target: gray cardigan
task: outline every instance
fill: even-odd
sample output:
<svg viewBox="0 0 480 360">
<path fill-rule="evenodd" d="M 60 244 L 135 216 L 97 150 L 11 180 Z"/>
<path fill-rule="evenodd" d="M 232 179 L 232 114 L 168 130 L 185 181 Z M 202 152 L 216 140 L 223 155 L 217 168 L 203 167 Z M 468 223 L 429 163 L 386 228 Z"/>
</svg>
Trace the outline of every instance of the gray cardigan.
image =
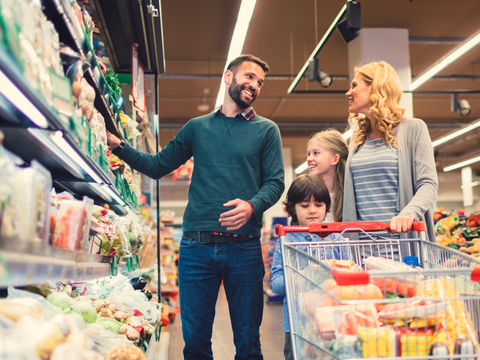
<svg viewBox="0 0 480 360">
<path fill-rule="evenodd" d="M 408 215 L 419 221 L 425 221 L 427 239 L 431 242 L 436 242 L 432 213 L 432 209 L 437 197 L 438 181 L 431 141 L 427 127 L 424 121 L 419 119 L 408 119 L 401 122 L 397 129 L 396 137 L 400 147 L 398 155 L 399 186 L 397 200 L 397 211 L 402 215 Z M 350 166 L 352 156 L 356 153 L 361 145 L 349 153 L 346 164 L 343 211 L 343 221 L 357 221 L 357 214 L 355 194 Z M 408 234 L 401 234 L 400 238 L 408 238 L 417 237 L 417 233 L 413 232 Z"/>
</svg>

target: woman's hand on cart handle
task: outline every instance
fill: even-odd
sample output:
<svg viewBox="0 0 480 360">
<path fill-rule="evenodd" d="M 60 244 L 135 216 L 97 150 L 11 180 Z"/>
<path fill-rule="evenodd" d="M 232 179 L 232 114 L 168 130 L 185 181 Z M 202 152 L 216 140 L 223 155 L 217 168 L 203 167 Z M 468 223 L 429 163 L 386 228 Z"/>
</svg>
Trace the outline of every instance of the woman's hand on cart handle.
<svg viewBox="0 0 480 360">
<path fill-rule="evenodd" d="M 394 217 L 393 217 L 390 222 L 390 228 L 389 233 L 392 237 L 394 233 L 401 233 L 410 232 L 416 229 L 413 228 L 414 219 L 413 217 L 406 215 L 399 215 Z"/>
</svg>

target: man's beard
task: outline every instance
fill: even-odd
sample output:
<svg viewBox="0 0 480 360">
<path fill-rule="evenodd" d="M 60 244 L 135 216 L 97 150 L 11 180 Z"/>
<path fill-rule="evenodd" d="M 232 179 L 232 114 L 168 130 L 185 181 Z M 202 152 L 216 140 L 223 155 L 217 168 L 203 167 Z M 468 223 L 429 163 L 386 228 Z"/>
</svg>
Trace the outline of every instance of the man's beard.
<svg viewBox="0 0 480 360">
<path fill-rule="evenodd" d="M 249 107 L 256 99 L 256 95 L 252 94 L 251 100 L 249 101 L 242 99 L 241 94 L 242 90 L 247 89 L 249 87 L 245 85 L 243 89 L 242 86 L 238 85 L 235 78 L 236 77 L 234 74 L 232 81 L 232 82 L 228 90 L 228 92 L 230 96 L 240 108 L 245 109 Z"/>
</svg>

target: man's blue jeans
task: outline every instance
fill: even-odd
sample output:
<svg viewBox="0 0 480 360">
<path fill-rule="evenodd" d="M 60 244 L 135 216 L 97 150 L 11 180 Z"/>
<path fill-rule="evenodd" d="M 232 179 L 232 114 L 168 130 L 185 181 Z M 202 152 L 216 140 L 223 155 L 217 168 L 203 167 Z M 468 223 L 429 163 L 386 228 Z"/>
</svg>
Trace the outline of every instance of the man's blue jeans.
<svg viewBox="0 0 480 360">
<path fill-rule="evenodd" d="M 237 242 L 232 241 L 228 243 L 206 244 L 183 236 L 180 244 L 179 267 L 179 288 L 182 328 L 185 343 L 184 354 L 184 359 L 189 360 L 213 359 L 211 344 L 212 331 L 215 313 L 215 307 L 220 286 L 223 281 L 228 302 L 236 350 L 235 360 L 251 360 L 264 359 L 261 352 L 259 328 L 262 322 L 263 310 L 263 285 L 264 269 L 260 239 Z"/>
</svg>

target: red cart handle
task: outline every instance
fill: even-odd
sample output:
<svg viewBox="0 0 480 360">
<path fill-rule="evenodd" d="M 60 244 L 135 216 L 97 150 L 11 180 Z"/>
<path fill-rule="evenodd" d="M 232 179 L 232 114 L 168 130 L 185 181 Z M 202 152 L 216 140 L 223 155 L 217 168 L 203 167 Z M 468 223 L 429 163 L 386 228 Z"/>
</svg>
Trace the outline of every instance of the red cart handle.
<svg viewBox="0 0 480 360">
<path fill-rule="evenodd" d="M 324 223 L 312 224 L 308 226 L 285 226 L 277 224 L 275 229 L 277 236 L 283 236 L 287 233 L 304 232 L 315 233 L 321 237 L 325 237 L 333 233 L 348 232 L 359 232 L 359 229 L 370 232 L 375 231 L 382 231 L 390 229 L 390 223 L 384 223 L 376 221 L 369 222 L 350 222 Z M 416 222 L 415 220 L 412 224 L 412 231 L 421 232 L 425 232 L 425 227 L 423 221 Z"/>
<path fill-rule="evenodd" d="M 360 271 L 342 270 L 334 268 L 330 270 L 335 281 L 339 286 L 360 285 L 365 285 L 370 283 L 370 274 L 366 271 Z"/>
</svg>

